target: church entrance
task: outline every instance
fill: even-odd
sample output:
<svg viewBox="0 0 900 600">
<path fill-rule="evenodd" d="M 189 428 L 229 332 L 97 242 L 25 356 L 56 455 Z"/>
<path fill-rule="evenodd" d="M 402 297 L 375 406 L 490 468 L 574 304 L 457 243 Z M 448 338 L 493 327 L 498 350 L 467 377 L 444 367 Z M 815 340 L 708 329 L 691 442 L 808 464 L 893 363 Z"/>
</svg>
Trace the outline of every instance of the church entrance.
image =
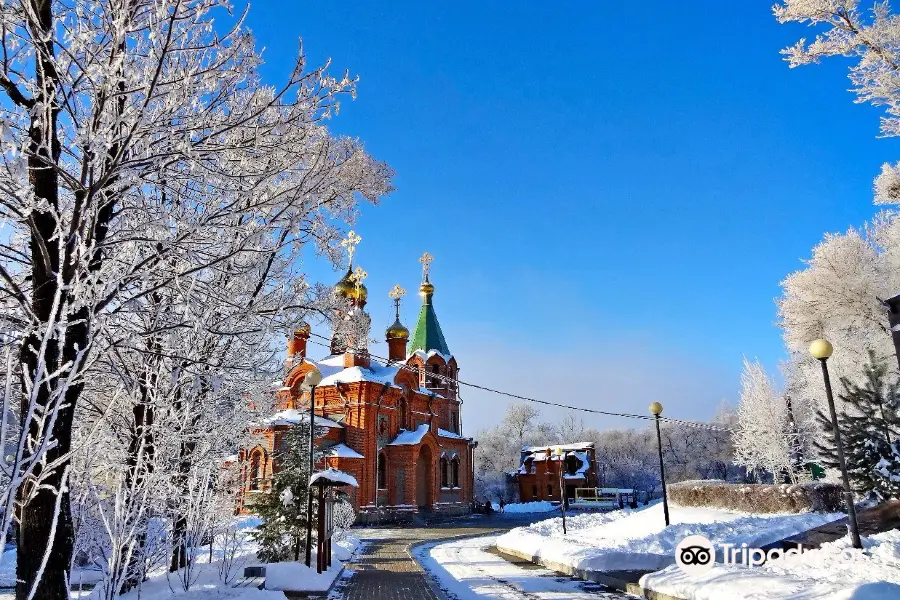
<svg viewBox="0 0 900 600">
<path fill-rule="evenodd" d="M 420 508 L 431 508 L 433 503 L 433 497 L 434 461 L 432 453 L 428 446 L 423 445 L 420 450 L 419 456 L 417 461 L 416 480 L 417 504 Z"/>
</svg>

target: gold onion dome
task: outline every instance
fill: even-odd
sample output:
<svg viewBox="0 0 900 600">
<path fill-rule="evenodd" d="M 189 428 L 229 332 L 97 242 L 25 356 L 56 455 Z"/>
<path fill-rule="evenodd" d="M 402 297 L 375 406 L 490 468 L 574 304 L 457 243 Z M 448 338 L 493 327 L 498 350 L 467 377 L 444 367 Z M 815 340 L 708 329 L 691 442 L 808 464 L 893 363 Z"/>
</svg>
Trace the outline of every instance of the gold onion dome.
<svg viewBox="0 0 900 600">
<path fill-rule="evenodd" d="M 358 285 L 354 277 L 352 264 L 343 277 L 337 283 L 334 287 L 334 294 L 338 296 L 359 302 L 360 301 L 365 302 L 367 298 L 367 287 L 363 284 Z"/>
<path fill-rule="evenodd" d="M 420 287 L 420 295 L 425 296 L 429 296 L 433 295 L 435 289 L 433 285 L 428 279 L 427 275 Z"/>
<path fill-rule="evenodd" d="M 310 324 L 302 320 L 293 333 L 296 336 L 305 337 L 309 337 L 311 333 L 311 328 Z"/>
<path fill-rule="evenodd" d="M 402 324 L 398 318 L 386 331 L 386 335 L 387 339 L 408 339 L 410 333 L 408 329 Z"/>
</svg>

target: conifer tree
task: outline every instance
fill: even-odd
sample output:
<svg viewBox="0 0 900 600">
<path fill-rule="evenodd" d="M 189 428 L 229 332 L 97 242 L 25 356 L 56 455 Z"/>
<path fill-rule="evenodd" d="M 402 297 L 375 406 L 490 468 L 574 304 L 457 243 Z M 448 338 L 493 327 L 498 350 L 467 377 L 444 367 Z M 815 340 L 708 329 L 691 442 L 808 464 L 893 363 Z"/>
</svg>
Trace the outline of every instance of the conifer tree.
<svg viewBox="0 0 900 600">
<path fill-rule="evenodd" d="M 854 490 L 860 493 L 873 493 L 880 498 L 897 497 L 900 490 L 900 460 L 895 455 L 893 445 L 896 440 L 900 440 L 900 417 L 897 412 L 900 401 L 898 397 L 898 383 L 887 381 L 887 368 L 885 364 L 876 360 L 870 351 L 870 362 L 865 368 L 862 386 L 853 383 L 845 377 L 840 380 L 844 390 L 840 397 L 844 404 L 838 419 L 849 477 Z M 835 468 L 839 466 L 831 421 L 821 410 L 818 419 L 826 434 L 825 442 L 815 443 L 826 466 Z"/>
<path fill-rule="evenodd" d="M 274 453 L 274 473 L 269 490 L 261 496 L 259 502 L 253 506 L 263 521 L 252 536 L 259 543 L 258 558 L 264 562 L 297 561 L 305 547 L 305 542 L 310 472 L 309 467 L 309 419 L 304 419 L 285 432 L 276 441 L 277 447 Z M 317 509 L 314 501 L 313 516 Z M 323 433 L 317 430 L 317 437 Z M 317 450 L 316 459 L 321 454 Z"/>
</svg>

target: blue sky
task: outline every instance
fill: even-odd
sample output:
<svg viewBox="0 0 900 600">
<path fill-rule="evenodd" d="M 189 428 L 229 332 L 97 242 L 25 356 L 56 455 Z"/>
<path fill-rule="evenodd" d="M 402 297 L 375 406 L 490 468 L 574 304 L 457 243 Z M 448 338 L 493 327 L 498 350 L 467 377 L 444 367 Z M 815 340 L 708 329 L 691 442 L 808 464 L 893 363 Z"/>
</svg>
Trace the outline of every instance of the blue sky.
<svg viewBox="0 0 900 600">
<path fill-rule="evenodd" d="M 774 370 L 784 355 L 774 307 L 781 279 L 798 268 L 825 232 L 843 230 L 872 217 L 871 185 L 881 163 L 900 157 L 896 141 L 878 139 L 878 111 L 854 103 L 842 61 L 790 71 L 778 51 L 811 32 L 802 27 L 777 25 L 766 2 L 673 2 L 660 0 L 632 3 L 453 2 L 323 3 L 256 0 L 248 20 L 268 61 L 263 73 L 268 82 L 282 82 L 301 37 L 312 64 L 331 58 L 334 71 L 348 70 L 360 78 L 357 101 L 345 101 L 331 128 L 363 139 L 369 152 L 396 169 L 396 191 L 377 207 L 363 209 L 356 229 L 364 238 L 357 257 L 369 274 L 370 308 L 377 337 L 391 320 L 390 287 L 397 281 L 409 289 L 403 319 L 412 327 L 418 308 L 419 255 L 426 249 L 434 255 L 435 304 L 448 343 L 460 362 L 462 378 L 521 393 L 588 407 L 643 413 L 651 400 L 661 400 L 672 417 L 707 418 L 722 398 L 737 399 L 742 354 L 759 358 Z M 469 432 L 495 423 L 507 401 L 468 391 L 464 419 Z M 306 265 L 311 278 L 330 282 L 339 276 L 312 256 Z M 600 428 L 624 425 L 619 421 L 586 417 L 586 424 Z"/>
</svg>

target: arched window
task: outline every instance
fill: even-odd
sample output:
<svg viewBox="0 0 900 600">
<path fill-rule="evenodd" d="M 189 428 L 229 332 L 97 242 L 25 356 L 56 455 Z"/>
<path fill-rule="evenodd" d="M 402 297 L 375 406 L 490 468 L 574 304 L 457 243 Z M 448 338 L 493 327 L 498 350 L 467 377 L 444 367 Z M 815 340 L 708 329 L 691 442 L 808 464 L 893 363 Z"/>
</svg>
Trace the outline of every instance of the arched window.
<svg viewBox="0 0 900 600">
<path fill-rule="evenodd" d="M 566 472 L 570 475 L 575 475 L 581 465 L 581 461 L 578 457 L 573 454 L 569 454 L 566 458 L 565 462 L 566 464 Z"/>
<path fill-rule="evenodd" d="M 458 457 L 454 457 L 451 462 L 451 483 L 453 488 L 459 488 L 459 471 L 460 461 Z"/>
<path fill-rule="evenodd" d="M 552 484 L 548 484 L 547 487 L 547 496 L 548 498 L 552 498 L 553 494 L 553 488 Z"/>
<path fill-rule="evenodd" d="M 449 477 L 448 462 L 446 458 L 442 456 L 440 460 L 441 478 L 441 487 L 446 488 L 451 486 L 451 483 Z"/>
<path fill-rule="evenodd" d="M 249 490 L 258 490 L 260 482 L 262 478 L 262 451 L 256 450 L 251 453 L 250 461 L 249 480 Z"/>
<path fill-rule="evenodd" d="M 386 465 L 386 457 L 384 453 L 380 453 L 378 456 L 377 465 L 377 489 L 382 490 L 387 488 L 386 476 L 387 472 Z"/>
</svg>

